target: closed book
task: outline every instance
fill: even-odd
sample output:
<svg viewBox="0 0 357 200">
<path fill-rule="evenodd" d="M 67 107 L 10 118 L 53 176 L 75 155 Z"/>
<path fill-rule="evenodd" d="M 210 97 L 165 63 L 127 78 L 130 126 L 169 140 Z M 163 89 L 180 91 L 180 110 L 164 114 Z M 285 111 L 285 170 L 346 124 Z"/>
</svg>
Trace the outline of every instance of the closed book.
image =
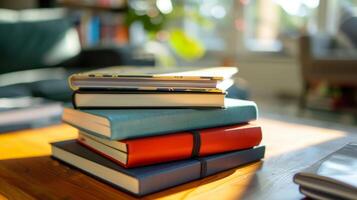
<svg viewBox="0 0 357 200">
<path fill-rule="evenodd" d="M 234 83 L 230 78 L 239 71 L 236 67 L 222 67 L 200 68 L 188 68 L 182 67 L 175 69 L 171 69 L 171 72 L 154 68 L 146 68 L 114 67 L 107 68 L 71 75 L 69 78 L 69 84 L 72 90 L 91 89 L 113 89 L 144 90 L 155 90 L 158 88 L 172 91 L 193 90 L 198 92 L 202 91 L 205 92 L 209 91 L 216 92 L 222 92 L 230 87 Z"/>
<path fill-rule="evenodd" d="M 186 159 L 193 157 L 200 157 L 225 152 L 250 148 L 259 145 L 262 139 L 261 127 L 253 124 L 246 124 L 242 125 L 236 125 L 205 129 L 189 132 L 181 132 L 164 135 L 125 140 L 114 141 L 95 136 L 84 132 L 79 133 L 78 141 L 85 146 L 118 163 L 127 168 L 149 165 L 171 161 Z"/>
<path fill-rule="evenodd" d="M 329 200 L 342 199 L 344 199 L 340 197 L 332 194 L 321 191 L 315 190 L 310 188 L 302 187 L 300 185 L 299 190 L 300 192 L 307 197 L 310 197 L 305 199 L 325 200 Z"/>
<path fill-rule="evenodd" d="M 120 140 L 148 136 L 161 135 L 176 132 L 201 129 L 243 123 L 257 119 L 258 112 L 256 104 L 251 101 L 232 99 L 225 99 L 226 109 L 87 109 L 77 110 L 65 107 L 62 119 L 66 122 L 86 132 L 98 135 L 114 140 Z"/>
<path fill-rule="evenodd" d="M 308 195 L 308 197 L 320 199 L 357 199 L 357 143 L 349 143 L 344 146 L 340 149 L 332 153 L 319 161 L 298 173 L 294 175 L 293 181 L 299 185 L 302 193 Z"/>
<path fill-rule="evenodd" d="M 264 146 L 249 149 L 204 157 L 197 159 L 191 159 L 148 166 L 129 169 L 124 168 L 112 161 L 103 157 L 84 147 L 73 140 L 69 141 L 59 142 L 52 144 L 52 156 L 111 184 L 126 191 L 139 196 L 148 194 L 191 181 L 211 175 L 222 171 L 259 160 L 264 157 L 265 148 Z"/>
<path fill-rule="evenodd" d="M 161 92 L 117 91 L 110 91 L 76 91 L 73 95 L 73 103 L 74 107 L 79 108 L 136 108 L 140 107 L 147 108 L 157 107 L 166 108 L 183 108 L 203 107 L 201 108 L 209 107 L 220 108 L 224 107 L 224 103 L 225 93 L 207 93 L 199 92 L 201 93 L 191 92 Z"/>
</svg>

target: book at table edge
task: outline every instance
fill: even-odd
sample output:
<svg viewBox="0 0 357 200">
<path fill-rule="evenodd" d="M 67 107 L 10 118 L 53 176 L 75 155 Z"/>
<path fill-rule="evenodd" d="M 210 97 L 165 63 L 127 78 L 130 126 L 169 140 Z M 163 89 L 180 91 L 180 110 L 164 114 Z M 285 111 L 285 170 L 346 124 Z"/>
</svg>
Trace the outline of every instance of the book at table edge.
<svg viewBox="0 0 357 200">
<path fill-rule="evenodd" d="M 215 154 L 251 148 L 260 144 L 262 137 L 261 127 L 254 124 L 243 124 L 241 125 L 234 125 L 200 130 L 193 132 L 181 132 L 164 135 L 117 141 L 106 140 L 84 132 L 80 132 L 77 141 L 88 148 L 108 158 L 126 168 L 129 168 L 154 164 L 191 158 L 193 156 L 207 156 Z M 118 154 L 126 156 L 125 162 L 114 156 Z M 126 150 L 119 148 L 125 146 Z M 107 152 L 115 152 L 115 155 Z M 110 150 L 102 150 L 106 148 Z"/>
<path fill-rule="evenodd" d="M 333 197 L 337 197 L 345 199 L 350 199 L 357 195 L 357 181 L 350 177 L 355 177 L 357 173 L 356 172 L 355 167 L 357 163 L 357 143 L 351 142 L 334 152 L 333 152 L 310 166 L 299 172 L 294 175 L 293 180 L 296 184 L 300 185 L 301 188 L 306 188 L 311 191 L 315 191 L 316 194 L 319 193 Z"/>
<path fill-rule="evenodd" d="M 57 159 L 71 165 L 84 172 L 126 192 L 139 196 L 145 195 L 202 178 L 233 168 L 261 160 L 264 156 L 265 152 L 265 146 L 260 146 L 249 149 L 203 157 L 199 159 L 191 159 L 172 162 L 128 169 L 122 167 L 106 158 L 99 155 L 80 145 L 73 140 L 67 141 L 52 143 L 52 156 Z"/>
</svg>

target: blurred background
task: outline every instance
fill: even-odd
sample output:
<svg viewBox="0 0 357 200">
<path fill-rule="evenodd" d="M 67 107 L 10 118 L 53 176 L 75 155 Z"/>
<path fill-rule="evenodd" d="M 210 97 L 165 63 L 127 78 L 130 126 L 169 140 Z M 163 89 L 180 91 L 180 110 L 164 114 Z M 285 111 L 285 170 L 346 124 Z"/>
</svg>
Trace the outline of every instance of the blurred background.
<svg viewBox="0 0 357 200">
<path fill-rule="evenodd" d="M 236 86 L 229 91 L 230 97 L 256 100 L 263 112 L 304 117 L 351 124 L 357 124 L 357 0 L 227 0 L 223 1 L 215 0 L 206 1 L 202 0 L 130 0 L 0 0 L 0 97 L 4 100 L 0 111 L 4 112 L 23 104 L 15 103 L 14 99 L 24 101 L 23 97 L 36 97 L 52 101 L 69 102 L 71 98 L 71 93 L 66 80 L 70 74 L 102 67 L 119 65 L 154 66 L 165 68 L 178 68 L 182 66 L 238 66 L 240 71 L 236 79 Z M 23 103 L 27 106 L 32 103 Z"/>
</svg>

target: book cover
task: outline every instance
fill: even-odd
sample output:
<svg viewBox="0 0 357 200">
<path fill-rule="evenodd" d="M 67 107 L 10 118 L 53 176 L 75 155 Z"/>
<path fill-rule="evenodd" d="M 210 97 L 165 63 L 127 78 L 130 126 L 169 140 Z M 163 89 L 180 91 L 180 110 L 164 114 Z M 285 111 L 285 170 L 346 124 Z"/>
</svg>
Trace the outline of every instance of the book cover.
<svg viewBox="0 0 357 200">
<path fill-rule="evenodd" d="M 73 140 L 69 141 L 59 142 L 52 144 L 52 156 L 81 170 L 132 194 L 141 196 L 162 190 L 171 187 L 208 176 L 222 171 L 259 160 L 264 157 L 265 147 L 263 146 L 245 150 L 209 156 L 198 159 L 191 159 L 167 163 L 129 169 L 124 168 L 84 147 Z"/>
<path fill-rule="evenodd" d="M 142 166 L 160 163 L 177 160 L 187 159 L 193 157 L 200 157 L 225 152 L 250 148 L 259 145 L 262 139 L 262 134 L 261 127 L 253 124 L 245 124 L 241 125 L 237 125 L 220 127 L 200 130 L 189 132 L 183 132 L 164 135 L 118 141 L 112 141 L 104 139 L 82 132 L 80 132 L 78 139 L 80 143 L 127 168 Z"/>
<path fill-rule="evenodd" d="M 176 132 L 201 129 L 249 122 L 257 119 L 258 113 L 257 107 L 255 103 L 251 101 L 232 99 L 225 99 L 226 109 L 118 109 L 114 110 L 104 109 L 98 110 L 94 109 L 78 110 L 67 108 L 64 109 L 63 120 L 64 121 L 84 131 L 114 140 L 119 140 L 149 136 L 160 135 Z"/>
<path fill-rule="evenodd" d="M 163 88 L 187 88 L 185 89 L 194 88 L 205 88 L 214 89 L 219 86 L 219 83 L 226 79 L 228 79 L 238 72 L 237 67 L 227 67 L 197 68 L 185 68 L 179 68 L 180 72 L 168 73 L 160 73 L 160 70 L 153 68 L 139 70 L 128 67 L 111 67 L 98 70 L 75 74 L 71 75 L 68 79 L 70 87 L 75 90 L 86 88 L 94 89 L 103 88 L 107 89 L 124 88 L 138 88 L 149 89 L 150 87 Z"/>
<path fill-rule="evenodd" d="M 154 108 L 152 107 L 162 108 L 223 108 L 224 106 L 225 93 L 183 92 L 143 91 L 112 91 L 114 90 L 106 91 L 84 91 L 78 90 L 73 93 L 72 103 L 75 108 L 89 109 L 114 108 Z"/>
</svg>

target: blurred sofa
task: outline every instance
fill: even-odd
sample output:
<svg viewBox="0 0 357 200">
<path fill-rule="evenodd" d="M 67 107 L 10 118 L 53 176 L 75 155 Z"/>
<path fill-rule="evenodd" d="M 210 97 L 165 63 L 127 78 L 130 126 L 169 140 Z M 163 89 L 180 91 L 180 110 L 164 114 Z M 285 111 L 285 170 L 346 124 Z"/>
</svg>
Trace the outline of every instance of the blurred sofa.
<svg viewBox="0 0 357 200">
<path fill-rule="evenodd" d="M 307 85 L 311 82 L 321 80 L 326 81 L 332 84 L 349 85 L 357 86 L 357 51 L 353 50 L 333 48 L 336 46 L 334 38 L 330 36 L 311 36 L 305 35 L 300 37 L 299 44 L 300 42 L 300 61 L 303 78 Z"/>
<path fill-rule="evenodd" d="M 58 8 L 53 8 L 49 9 L 32 9 L 17 11 L 5 9 L 0 9 L 0 97 L 25 96 L 30 95 L 65 101 L 71 99 L 71 92 L 67 84 L 66 78 L 69 74 L 80 71 L 84 71 L 100 67 L 126 65 L 140 65 L 155 66 L 155 59 L 150 57 L 141 58 L 137 58 L 135 54 L 135 49 L 129 46 L 125 47 L 119 47 L 114 45 L 103 47 L 82 48 L 79 39 L 75 26 L 77 22 L 76 16 L 70 15 L 66 9 Z M 32 82 L 30 77 L 35 77 Z M 8 78 L 11 82 L 5 82 Z M 33 72 L 26 72 L 31 69 Z"/>
</svg>

